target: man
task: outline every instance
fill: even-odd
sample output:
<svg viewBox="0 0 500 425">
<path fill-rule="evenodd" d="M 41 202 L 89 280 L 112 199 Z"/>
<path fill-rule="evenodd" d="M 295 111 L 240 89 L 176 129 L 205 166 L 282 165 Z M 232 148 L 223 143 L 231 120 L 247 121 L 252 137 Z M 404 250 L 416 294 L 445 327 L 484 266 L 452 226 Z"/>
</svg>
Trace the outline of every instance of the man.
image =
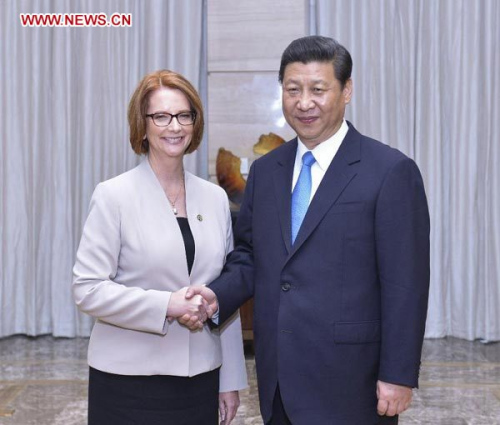
<svg viewBox="0 0 500 425">
<path fill-rule="evenodd" d="M 429 215 L 422 179 L 416 164 L 400 152 L 361 134 L 344 119 L 345 106 L 350 102 L 353 88 L 351 77 L 352 62 L 349 52 L 332 38 L 309 36 L 293 41 L 283 53 L 279 75 L 283 90 L 282 103 L 285 118 L 297 134 L 297 138 L 253 162 L 235 232 L 236 249 L 229 255 L 223 274 L 208 287 L 192 287 L 189 294 L 200 293 L 217 311 L 220 324 L 250 297 L 254 297 L 254 343 L 261 411 L 265 424 L 322 425 L 326 424 L 345 425 L 397 424 L 397 415 L 409 407 L 413 387 L 417 386 L 427 307 L 429 278 Z M 185 317 L 182 322 L 195 328 L 197 319 Z"/>
</svg>

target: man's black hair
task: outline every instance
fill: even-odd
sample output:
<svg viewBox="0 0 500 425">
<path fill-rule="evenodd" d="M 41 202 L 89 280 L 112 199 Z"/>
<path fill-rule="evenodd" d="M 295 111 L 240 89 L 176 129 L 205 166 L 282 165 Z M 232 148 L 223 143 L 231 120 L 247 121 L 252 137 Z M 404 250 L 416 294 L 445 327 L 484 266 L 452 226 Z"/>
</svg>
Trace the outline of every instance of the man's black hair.
<svg viewBox="0 0 500 425">
<path fill-rule="evenodd" d="M 347 81 L 351 77 L 352 67 L 352 59 L 348 50 L 334 39 L 328 37 L 318 36 L 307 36 L 295 40 L 286 48 L 282 55 L 279 73 L 279 82 L 283 83 L 284 74 L 286 66 L 295 62 L 300 62 L 304 64 L 312 62 L 332 62 L 335 76 L 340 83 L 343 89 Z"/>
</svg>

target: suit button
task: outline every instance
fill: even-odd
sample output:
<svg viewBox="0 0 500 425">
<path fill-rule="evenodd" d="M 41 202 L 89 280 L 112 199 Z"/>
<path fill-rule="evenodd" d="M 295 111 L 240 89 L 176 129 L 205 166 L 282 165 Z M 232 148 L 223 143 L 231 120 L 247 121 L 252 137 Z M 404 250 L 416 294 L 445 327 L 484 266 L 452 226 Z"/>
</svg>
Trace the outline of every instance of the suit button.
<svg viewBox="0 0 500 425">
<path fill-rule="evenodd" d="M 291 285 L 289 283 L 285 283 L 281 285 L 282 291 L 286 292 L 290 290 L 291 289 Z"/>
</svg>

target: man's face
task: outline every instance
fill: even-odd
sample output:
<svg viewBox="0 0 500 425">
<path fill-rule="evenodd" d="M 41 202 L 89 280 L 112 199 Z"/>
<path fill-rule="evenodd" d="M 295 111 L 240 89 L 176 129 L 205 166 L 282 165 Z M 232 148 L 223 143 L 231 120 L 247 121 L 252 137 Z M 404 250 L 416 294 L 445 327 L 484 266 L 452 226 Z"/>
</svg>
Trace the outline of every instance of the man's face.
<svg viewBox="0 0 500 425">
<path fill-rule="evenodd" d="M 346 105 L 350 102 L 352 91 L 352 79 L 347 81 L 345 86 L 342 90 L 340 82 L 335 78 L 333 64 L 329 62 L 312 62 L 305 64 L 298 62 L 293 62 L 285 67 L 283 82 L 282 105 L 284 115 L 287 122 L 295 131 L 303 143 L 310 149 L 325 141 L 338 131 L 342 123 Z"/>
</svg>

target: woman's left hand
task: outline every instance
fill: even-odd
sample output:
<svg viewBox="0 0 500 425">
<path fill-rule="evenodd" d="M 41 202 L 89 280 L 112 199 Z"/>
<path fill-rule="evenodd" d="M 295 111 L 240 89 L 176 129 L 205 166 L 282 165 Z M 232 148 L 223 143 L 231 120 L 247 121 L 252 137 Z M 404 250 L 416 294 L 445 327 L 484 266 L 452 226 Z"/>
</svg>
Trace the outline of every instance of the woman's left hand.
<svg viewBox="0 0 500 425">
<path fill-rule="evenodd" d="M 229 425 L 235 417 L 237 410 L 240 404 L 239 395 L 238 391 L 231 391 L 227 392 L 223 392 L 219 393 L 219 408 L 221 420 L 221 425 Z"/>
</svg>

